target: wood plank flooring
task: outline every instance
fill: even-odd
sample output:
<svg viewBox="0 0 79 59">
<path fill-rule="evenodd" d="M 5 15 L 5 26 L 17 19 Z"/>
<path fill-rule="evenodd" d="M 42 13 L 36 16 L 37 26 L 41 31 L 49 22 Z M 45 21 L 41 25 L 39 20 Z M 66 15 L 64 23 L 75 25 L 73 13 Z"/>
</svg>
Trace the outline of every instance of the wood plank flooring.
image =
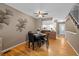
<svg viewBox="0 0 79 59">
<path fill-rule="evenodd" d="M 63 37 L 57 37 L 57 39 L 56 40 L 52 39 L 49 39 L 49 47 L 47 50 L 46 45 L 45 43 L 42 47 L 38 48 L 35 48 L 37 49 L 33 50 L 30 48 L 27 47 L 29 46 L 25 43 L 18 46 L 12 49 L 8 52 L 7 53 L 3 53 L 2 56 L 77 56 L 77 55 L 67 42 Z"/>
</svg>

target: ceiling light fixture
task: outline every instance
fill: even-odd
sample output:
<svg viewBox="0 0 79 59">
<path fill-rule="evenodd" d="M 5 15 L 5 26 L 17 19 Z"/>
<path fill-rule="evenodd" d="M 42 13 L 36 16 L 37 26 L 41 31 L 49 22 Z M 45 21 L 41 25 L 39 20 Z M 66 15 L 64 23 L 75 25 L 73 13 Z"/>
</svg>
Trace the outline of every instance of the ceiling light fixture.
<svg viewBox="0 0 79 59">
<path fill-rule="evenodd" d="M 36 16 L 41 18 L 45 16 L 46 15 L 48 15 L 48 13 L 43 11 L 38 10 L 38 11 L 33 14 L 36 14 Z"/>
</svg>

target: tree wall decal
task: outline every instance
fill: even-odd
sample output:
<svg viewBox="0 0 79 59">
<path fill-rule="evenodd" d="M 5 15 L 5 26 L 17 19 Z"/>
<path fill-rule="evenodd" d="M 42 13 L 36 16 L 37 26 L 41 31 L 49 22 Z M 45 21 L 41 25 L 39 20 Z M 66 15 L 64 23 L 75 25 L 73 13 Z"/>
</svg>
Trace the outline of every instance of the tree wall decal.
<svg viewBox="0 0 79 59">
<path fill-rule="evenodd" d="M 2 24 L 10 25 L 9 24 L 9 18 L 11 17 L 8 17 L 13 15 L 13 14 L 11 10 L 7 9 L 3 10 L 5 11 L 1 10 L 0 11 L 0 26 L 4 26 Z"/>
<path fill-rule="evenodd" d="M 18 31 L 22 32 L 23 30 L 24 28 L 25 30 L 25 26 L 27 22 L 27 21 L 28 20 L 24 19 L 20 18 L 22 19 L 18 19 L 18 24 L 16 25 L 17 29 L 17 31 Z"/>
</svg>

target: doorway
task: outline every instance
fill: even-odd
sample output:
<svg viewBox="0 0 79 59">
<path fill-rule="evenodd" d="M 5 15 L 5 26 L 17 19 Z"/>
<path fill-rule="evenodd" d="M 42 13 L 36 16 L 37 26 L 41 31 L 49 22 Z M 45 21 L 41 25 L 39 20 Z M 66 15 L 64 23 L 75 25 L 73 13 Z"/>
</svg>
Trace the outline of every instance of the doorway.
<svg viewBox="0 0 79 59">
<path fill-rule="evenodd" d="M 64 35 L 65 33 L 65 24 L 64 23 L 60 23 L 59 26 L 59 35 Z"/>
</svg>

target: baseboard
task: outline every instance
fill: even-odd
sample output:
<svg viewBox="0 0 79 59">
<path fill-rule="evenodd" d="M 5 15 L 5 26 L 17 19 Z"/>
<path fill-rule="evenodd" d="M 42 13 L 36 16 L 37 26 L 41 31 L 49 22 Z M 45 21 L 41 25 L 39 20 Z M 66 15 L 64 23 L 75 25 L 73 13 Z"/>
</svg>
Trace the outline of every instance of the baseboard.
<svg viewBox="0 0 79 59">
<path fill-rule="evenodd" d="M 14 48 L 17 46 L 21 45 L 22 44 L 26 43 L 27 42 L 24 42 L 20 43 L 16 45 L 6 49 L 2 51 L 1 50 L 1 54 L 5 52 Z"/>
<path fill-rule="evenodd" d="M 66 42 L 72 47 L 72 48 L 79 57 L 79 55 L 77 51 L 76 51 L 69 41 Z"/>
</svg>

